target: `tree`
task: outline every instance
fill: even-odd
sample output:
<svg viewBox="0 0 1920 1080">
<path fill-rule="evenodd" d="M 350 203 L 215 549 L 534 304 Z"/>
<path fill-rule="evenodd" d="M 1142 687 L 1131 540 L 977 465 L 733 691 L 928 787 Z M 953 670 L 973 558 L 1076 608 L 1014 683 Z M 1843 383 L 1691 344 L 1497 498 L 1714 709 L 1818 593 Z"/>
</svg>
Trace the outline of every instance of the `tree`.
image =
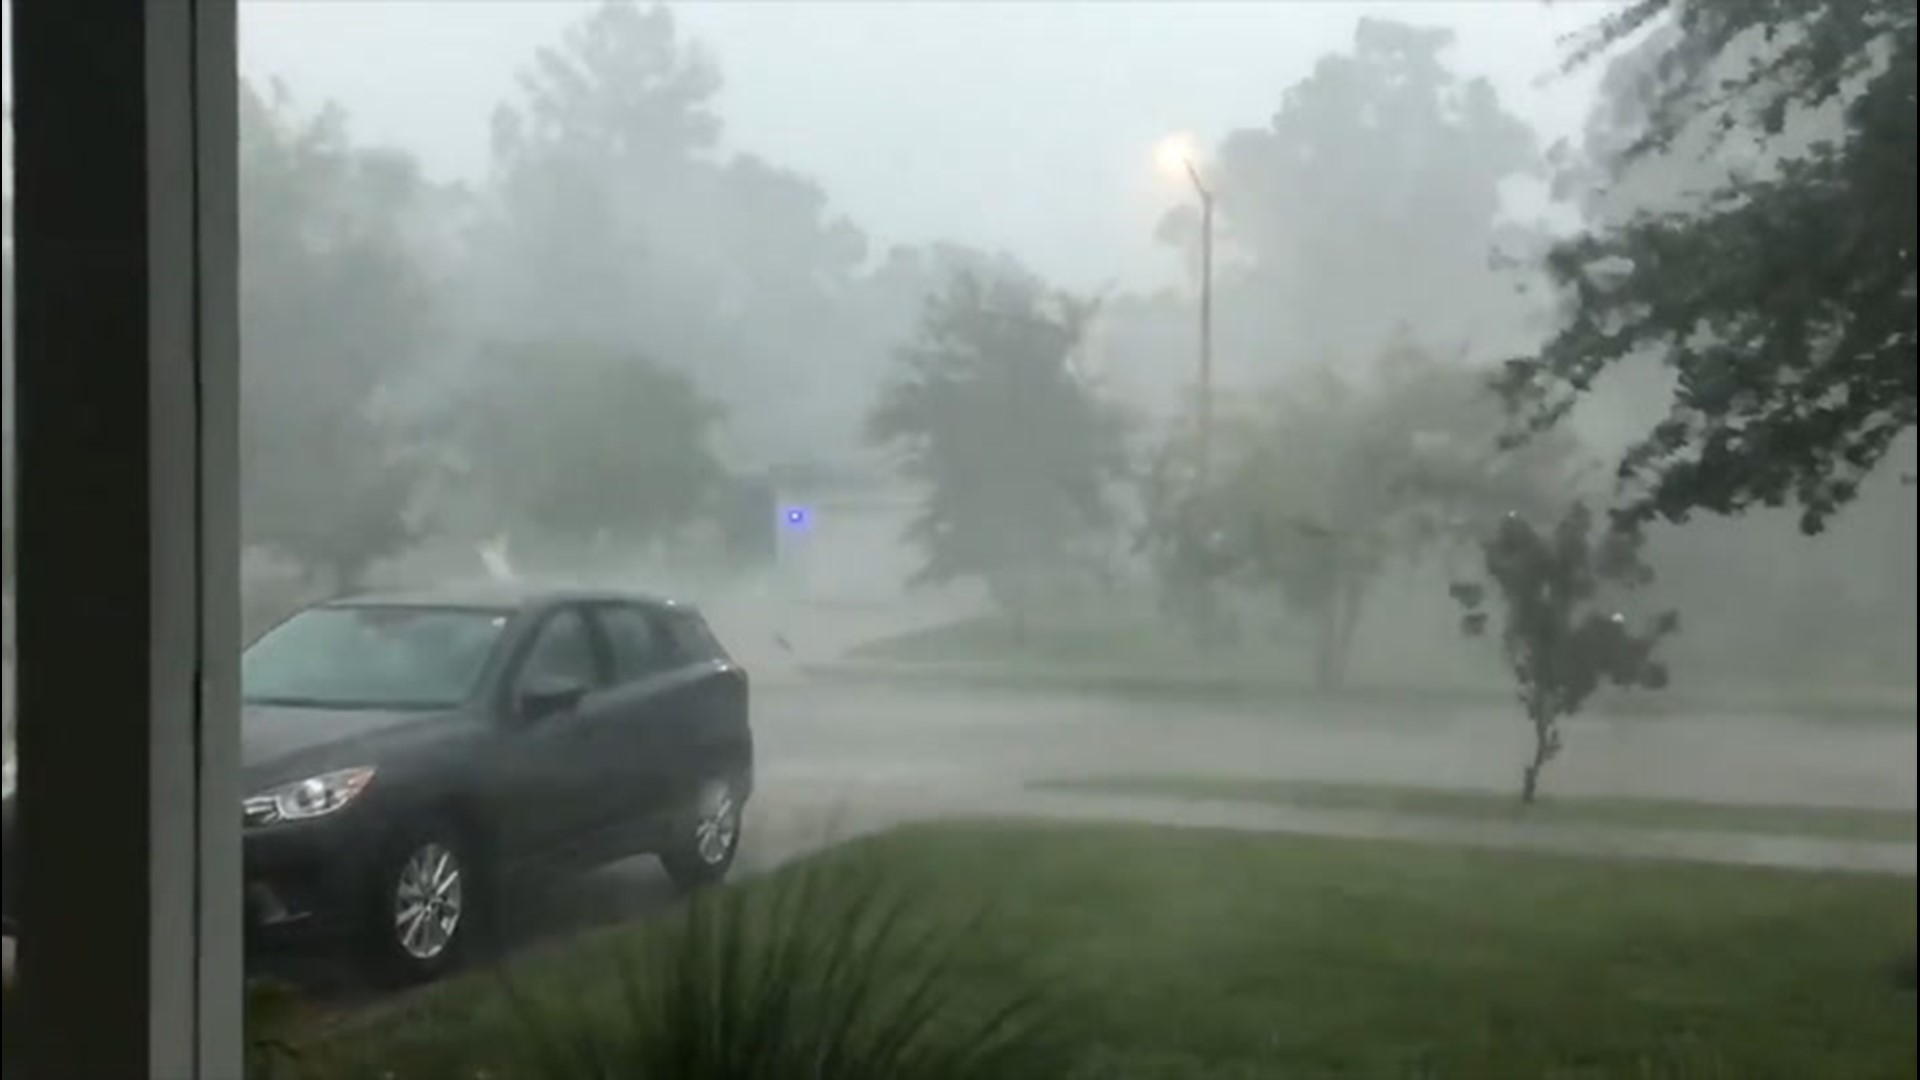
<svg viewBox="0 0 1920 1080">
<path fill-rule="evenodd" d="M 1223 241 L 1222 353 L 1259 351 L 1266 358 L 1308 357 L 1315 363 L 1365 362 L 1407 328 L 1429 341 L 1472 341 L 1479 351 L 1511 348 L 1490 339 L 1513 331 L 1524 305 L 1506 276 L 1489 267 L 1494 249 L 1512 238 L 1502 215 L 1502 187 L 1538 169 L 1534 135 L 1500 103 L 1488 81 L 1459 77 L 1446 66 L 1451 32 L 1367 18 L 1359 20 L 1350 52 L 1322 57 L 1307 78 L 1288 89 L 1267 127 L 1233 132 L 1224 140 L 1210 180 L 1217 191 Z M 1261 313 L 1258 326 L 1235 327 L 1235 311 Z M 1162 236 L 1183 237 L 1177 217 L 1163 225 Z"/>
<path fill-rule="evenodd" d="M 242 523 L 248 541 L 277 549 L 340 592 L 356 588 L 370 564 L 410 543 L 415 527 L 409 522 L 416 472 L 383 412 L 383 396 L 405 382 L 433 342 L 432 292 L 409 247 L 410 213 L 424 189 L 411 160 L 400 154 L 355 147 L 337 107 L 304 117 L 277 86 L 267 95 L 243 84 L 241 96 L 241 373 Z"/>
<path fill-rule="evenodd" d="M 1756 506 L 1736 516 L 1699 515 L 1684 528 L 1652 529 L 1646 556 L 1665 582 L 1664 596 L 1687 613 L 1690 632 L 1668 654 L 1694 678 L 1760 679 L 1774 685 L 1842 682 L 1854 685 L 1912 685 L 1915 644 L 1913 571 L 1916 522 L 1912 492 L 1899 483 L 1914 467 L 1915 439 L 1910 435 L 1897 441 L 1848 506 L 1813 541 L 1799 530 L 1799 508 Z M 1845 101 L 1832 101 L 1785 116 L 1780 132 L 1765 139 L 1703 123 L 1688 125 L 1663 146 L 1632 153 L 1648 134 L 1649 94 L 1682 34 L 1670 18 L 1610 55 L 1571 173 L 1561 179 L 1590 229 L 1621 228 L 1639 215 L 1692 210 L 1740 177 L 1846 136 Z M 1564 424 L 1615 461 L 1669 411 L 1677 379 L 1660 354 L 1644 350 L 1619 360 L 1598 377 Z M 1729 44 L 1704 75 L 1708 83 L 1741 75 L 1770 46 L 1752 35 Z M 1881 568 L 1870 580 L 1856 571 L 1869 565 Z"/>
<path fill-rule="evenodd" d="M 1584 62 L 1670 15 L 1658 62 L 1644 65 L 1634 83 L 1645 103 L 1643 134 L 1610 164 L 1616 176 L 1705 129 L 1719 146 L 1736 139 L 1764 149 L 1797 117 L 1811 110 L 1839 108 L 1843 134 L 1780 155 L 1746 154 L 1751 163 L 1707 190 L 1690 206 L 1644 212 L 1590 229 L 1555 246 L 1546 265 L 1567 306 L 1558 330 L 1537 354 L 1513 360 L 1498 383 L 1527 432 L 1559 424 L 1602 374 L 1639 356 L 1654 357 L 1676 376 L 1666 417 L 1624 454 L 1619 467 L 1625 521 L 1684 520 L 1697 511 L 1734 516 L 1753 506 L 1798 506 L 1804 533 L 1818 533 L 1915 422 L 1915 9 L 1901 0 L 1827 0 L 1798 4 L 1718 0 L 1640 0 L 1598 24 L 1574 62 Z"/>
<path fill-rule="evenodd" d="M 1735 517 L 1755 507 L 1796 507 L 1803 533 L 1819 534 L 1903 440 L 1910 452 L 1915 413 L 1916 11 L 1902 0 L 1815 0 L 1794 4 L 1712 0 L 1639 0 L 1598 25 L 1572 62 L 1587 62 L 1651 26 L 1650 61 L 1623 76 L 1637 99 L 1639 136 L 1606 163 L 1618 178 L 1687 146 L 1735 150 L 1748 164 L 1708 185 L 1691 203 L 1601 223 L 1557 246 L 1546 264 L 1567 305 L 1559 330 L 1537 354 L 1514 360 L 1499 384 L 1526 435 L 1562 422 L 1604 374 L 1649 356 L 1674 375 L 1666 416 L 1626 451 L 1619 464 L 1623 522 L 1685 521 L 1698 511 Z M 1784 147 L 1780 137 L 1815 114 L 1838 113 L 1838 133 Z"/>
<path fill-rule="evenodd" d="M 1151 472 L 1148 543 L 1169 609 L 1204 633 L 1219 634 L 1221 611 L 1206 596 L 1218 582 L 1241 590 L 1270 589 L 1313 626 L 1316 683 L 1326 689 L 1343 684 L 1369 592 L 1387 566 L 1476 539 L 1487 523 L 1510 511 L 1539 512 L 1572 482 L 1572 446 L 1565 440 L 1546 440 L 1518 451 L 1503 451 L 1494 441 L 1501 412 L 1480 368 L 1444 360 L 1403 340 L 1382 354 L 1358 377 L 1322 367 L 1279 383 L 1252 413 L 1227 417 L 1224 461 L 1205 491 L 1186 478 L 1192 496 L 1182 499 L 1167 467 Z"/>
<path fill-rule="evenodd" d="M 526 343 L 490 348 L 480 362 L 470 391 L 453 404 L 449 434 L 466 477 L 500 533 L 533 539 L 542 547 L 577 556 L 605 541 L 640 547 L 666 539 L 705 510 L 724 475 L 710 445 L 722 411 L 699 394 L 689 379 L 646 358 L 588 344 Z"/>
<path fill-rule="evenodd" d="M 873 386 L 883 383 L 900 342 L 912 336 L 919 328 L 929 304 L 948 291 L 956 279 L 967 274 L 983 281 L 1031 278 L 1031 272 L 1009 254 L 986 251 L 951 242 L 934 242 L 926 245 L 893 245 L 856 283 L 857 294 L 856 319 L 878 344 L 878 365 L 861 373 Z"/>
<path fill-rule="evenodd" d="M 861 418 L 871 401 L 871 373 L 859 364 L 856 350 L 865 343 L 857 310 L 857 274 L 867 255 L 867 237 L 847 219 L 831 212 L 826 193 L 810 178 L 745 153 L 731 158 L 698 193 L 704 234 L 702 271 L 712 279 L 715 300 L 710 317 L 731 363 L 708 379 L 713 394 L 756 435 L 755 445 L 742 448 L 760 457 L 787 460 L 844 455 L 859 449 Z"/>
<path fill-rule="evenodd" d="M 710 58 L 681 40 L 670 11 L 611 2 L 601 4 L 569 28 L 558 46 L 541 48 L 521 75 L 518 95 L 493 114 L 491 214 L 479 238 L 493 279 L 484 283 L 497 332 L 542 338 L 556 335 L 615 347 L 631 345 L 635 332 L 705 303 L 695 282 L 675 274 L 682 269 L 657 235 L 685 212 L 685 193 L 693 187 L 698 158 L 712 153 L 721 127 L 711 105 L 721 79 Z M 679 344 L 654 340 L 655 348 Z"/>
<path fill-rule="evenodd" d="M 866 252 L 864 235 L 830 210 L 825 195 L 814 181 L 749 154 L 722 155 L 714 100 L 722 80 L 710 56 L 682 35 L 667 7 L 606 0 L 580 19 L 557 46 L 540 50 L 523 75 L 518 95 L 494 114 L 492 147 L 494 170 L 475 244 L 475 319 L 481 340 L 561 340 L 650 355 L 683 371 L 739 421 L 726 432 L 739 454 L 764 460 L 806 454 L 857 427 L 863 397 L 854 378 L 834 366 L 854 353 L 849 293 Z"/>
<path fill-rule="evenodd" d="M 1042 577 L 1072 566 L 1077 544 L 1114 526 L 1111 487 L 1127 470 L 1124 418 L 1074 366 L 1075 353 L 1094 308 L 1091 303 L 1048 290 L 1031 276 L 979 277 L 963 273 L 927 302 L 917 336 L 896 352 L 894 370 L 868 420 L 869 439 L 896 456 L 901 474 L 925 488 L 925 502 L 906 535 L 927 557 L 914 581 L 931 584 L 966 577 L 983 578 L 1022 630 Z"/>
<path fill-rule="evenodd" d="M 1225 498 L 1202 483 L 1196 466 L 1197 444 L 1191 424 L 1179 424 L 1174 433 L 1151 452 L 1138 480 L 1141 517 L 1133 544 L 1134 554 L 1143 556 L 1156 588 L 1159 608 L 1173 625 L 1184 627 L 1203 646 L 1217 646 L 1235 637 L 1237 627 L 1220 601 L 1219 588 L 1245 561 L 1244 546 L 1229 545 L 1229 528 L 1245 518 L 1232 512 Z"/>
<path fill-rule="evenodd" d="M 1509 514 L 1483 544 L 1486 576 L 1501 607 L 1501 643 L 1533 735 L 1532 752 L 1522 771 L 1521 803 L 1534 803 L 1542 771 L 1563 749 L 1562 721 L 1578 713 L 1602 682 L 1658 689 L 1668 684 L 1667 669 L 1652 655 L 1659 640 L 1678 628 L 1677 617 L 1671 611 L 1658 613 L 1637 630 L 1620 608 L 1626 592 L 1649 584 L 1653 576 L 1640 559 L 1640 534 L 1603 526 L 1596 536 L 1594 514 L 1578 501 L 1549 529 L 1537 528 L 1519 513 Z M 1451 591 L 1465 610 L 1461 625 L 1468 635 L 1484 634 L 1489 620 L 1486 583 L 1460 582 Z"/>
</svg>

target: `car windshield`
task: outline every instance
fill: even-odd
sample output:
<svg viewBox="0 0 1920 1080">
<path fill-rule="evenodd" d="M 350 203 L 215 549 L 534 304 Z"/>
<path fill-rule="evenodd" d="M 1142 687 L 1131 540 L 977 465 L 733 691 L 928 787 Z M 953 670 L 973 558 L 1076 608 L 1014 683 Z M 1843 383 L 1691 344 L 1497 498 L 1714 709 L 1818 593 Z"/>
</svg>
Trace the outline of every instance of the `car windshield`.
<svg viewBox="0 0 1920 1080">
<path fill-rule="evenodd" d="M 241 688 L 246 702 L 329 708 L 451 708 L 469 699 L 505 625 L 506 615 L 493 611 L 406 607 L 321 607 L 301 613 L 269 632 L 244 653 Z"/>
</svg>

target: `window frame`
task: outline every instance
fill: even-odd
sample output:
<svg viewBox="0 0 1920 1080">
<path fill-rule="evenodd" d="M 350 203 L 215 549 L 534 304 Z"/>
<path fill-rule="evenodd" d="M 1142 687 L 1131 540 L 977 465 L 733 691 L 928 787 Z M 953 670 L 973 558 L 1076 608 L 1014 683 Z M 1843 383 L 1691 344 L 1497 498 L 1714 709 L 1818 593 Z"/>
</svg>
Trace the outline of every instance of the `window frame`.
<svg viewBox="0 0 1920 1080">
<path fill-rule="evenodd" d="M 17 4 L 12 7 L 15 142 L 17 353 L 15 370 L 18 594 L 19 892 L 19 971 L 33 990 L 19 1001 L 19 1071 L 37 1076 L 224 1077 L 242 1074 L 243 1004 L 239 701 L 237 0 L 151 0 L 113 5 Z M 62 723 L 82 687 L 104 726 Z M 62 822 L 90 820 L 89 845 L 74 847 Z"/>
</svg>

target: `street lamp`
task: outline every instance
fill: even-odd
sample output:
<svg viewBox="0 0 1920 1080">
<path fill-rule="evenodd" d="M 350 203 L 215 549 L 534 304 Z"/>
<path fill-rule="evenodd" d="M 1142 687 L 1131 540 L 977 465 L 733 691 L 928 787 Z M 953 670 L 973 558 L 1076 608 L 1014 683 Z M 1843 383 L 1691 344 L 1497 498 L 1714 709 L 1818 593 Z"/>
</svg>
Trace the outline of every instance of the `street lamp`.
<svg viewBox="0 0 1920 1080">
<path fill-rule="evenodd" d="M 1213 421 L 1212 366 L 1212 266 L 1215 197 L 1210 187 L 1204 182 L 1195 163 L 1195 149 L 1191 139 L 1181 134 L 1164 139 L 1156 149 L 1156 158 L 1162 170 L 1169 173 L 1183 173 L 1190 182 L 1200 202 L 1202 214 L 1199 323 L 1198 386 L 1198 472 L 1203 485 L 1209 477 Z"/>
</svg>

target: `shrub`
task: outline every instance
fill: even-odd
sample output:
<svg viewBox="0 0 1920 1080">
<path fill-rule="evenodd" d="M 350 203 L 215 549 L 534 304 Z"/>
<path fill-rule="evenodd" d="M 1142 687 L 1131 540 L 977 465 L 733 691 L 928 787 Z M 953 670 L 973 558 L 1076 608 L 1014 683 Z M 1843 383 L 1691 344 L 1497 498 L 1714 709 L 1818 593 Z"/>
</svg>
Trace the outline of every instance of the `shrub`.
<svg viewBox="0 0 1920 1080">
<path fill-rule="evenodd" d="M 765 883 L 696 897 L 675 919 L 588 938 L 501 972 L 497 980 L 450 986 L 403 1014 L 335 1033 L 329 1041 L 352 1051 L 308 1062 L 301 1080 L 477 1080 L 1017 1080 L 1066 1076 L 1074 1044 L 1059 1014 L 1034 991 L 1012 987 L 998 1001 L 957 995 L 954 974 L 974 937 L 916 921 L 913 904 L 854 856 L 841 855 L 789 871 Z"/>
</svg>

